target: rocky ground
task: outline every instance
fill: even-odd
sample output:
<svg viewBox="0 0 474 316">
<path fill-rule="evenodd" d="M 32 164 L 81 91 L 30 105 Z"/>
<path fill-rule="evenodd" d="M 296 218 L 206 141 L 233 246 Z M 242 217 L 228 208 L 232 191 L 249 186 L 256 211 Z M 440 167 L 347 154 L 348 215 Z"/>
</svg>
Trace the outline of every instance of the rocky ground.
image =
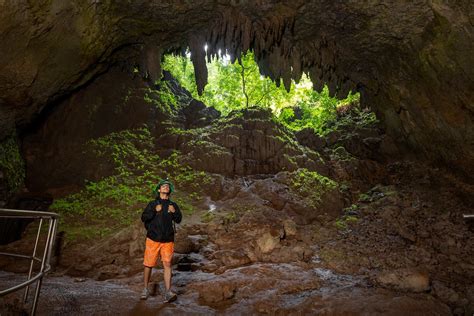
<svg viewBox="0 0 474 316">
<path fill-rule="evenodd" d="M 196 169 L 215 172 L 211 183 L 206 184 L 205 195 L 196 198 L 194 213 L 186 217 L 177 229 L 174 282 L 179 298 L 174 304 L 163 305 L 159 296 L 140 303 L 138 296 L 141 288 L 144 229 L 140 221 L 100 240 L 66 244 L 53 260 L 56 269 L 46 280 L 39 310 L 40 314 L 113 314 L 228 314 L 417 315 L 472 315 L 474 311 L 474 235 L 469 223 L 463 220 L 462 214 L 472 213 L 474 187 L 448 171 L 413 161 L 390 158 L 391 142 L 376 125 L 343 126 L 322 138 L 303 130 L 293 140 L 269 120 L 264 110 L 251 113 L 252 118 L 236 116 L 227 123 L 228 128 L 197 128 L 167 139 L 172 147 L 180 149 Z M 31 248 L 34 225 L 30 225 L 24 239 L 2 247 L 5 251 Z M 1 262 L 2 270 L 21 272 L 27 266 L 6 260 Z M 0 277 L 2 288 L 21 278 L 19 274 L 3 273 Z M 233 177 L 217 172 L 231 167 L 239 176 Z M 3 307 L 15 305 L 14 296 L 3 301 Z M 153 280 L 160 282 L 162 272 L 158 269 Z M 199 149 L 189 149 L 194 143 Z"/>
</svg>

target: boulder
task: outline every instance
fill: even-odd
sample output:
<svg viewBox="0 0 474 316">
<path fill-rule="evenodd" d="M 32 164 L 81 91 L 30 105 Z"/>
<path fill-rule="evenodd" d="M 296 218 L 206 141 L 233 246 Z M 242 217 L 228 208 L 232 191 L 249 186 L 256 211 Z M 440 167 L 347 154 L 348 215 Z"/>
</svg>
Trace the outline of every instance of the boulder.
<svg viewBox="0 0 474 316">
<path fill-rule="evenodd" d="M 199 293 L 199 299 L 203 303 L 207 305 L 218 303 L 233 298 L 236 290 L 236 285 L 230 282 L 216 281 L 214 282 L 206 282 L 205 288 L 200 287 L 202 289 Z"/>
<path fill-rule="evenodd" d="M 222 250 L 218 251 L 214 254 L 215 258 L 216 258 L 222 262 L 226 267 L 226 268 L 230 268 L 242 266 L 251 262 L 250 258 L 248 257 L 243 249 L 236 249 L 234 250 Z"/>
<path fill-rule="evenodd" d="M 384 271 L 378 274 L 376 278 L 377 283 L 385 287 L 392 288 L 405 291 L 414 292 L 425 292 L 430 290 L 430 281 L 428 273 L 423 271 L 420 271 L 416 269 L 400 269 L 398 270 Z"/>
<path fill-rule="evenodd" d="M 277 247 L 279 246 L 280 239 L 280 235 L 273 235 L 269 232 L 268 232 L 263 235 L 257 239 L 257 244 L 261 252 L 264 254 L 271 252 Z"/>
<path fill-rule="evenodd" d="M 192 98 L 188 105 L 183 107 L 181 111 L 185 119 L 184 126 L 186 129 L 193 128 L 197 128 L 207 126 L 211 124 L 220 117 L 220 112 L 212 107 L 207 107 L 204 103 L 200 101 Z"/>
<path fill-rule="evenodd" d="M 291 237 L 296 235 L 297 233 L 297 227 L 296 223 L 292 220 L 290 219 L 286 219 L 288 220 L 284 220 L 283 225 L 284 227 L 285 237 Z"/>
<path fill-rule="evenodd" d="M 320 136 L 311 128 L 305 128 L 295 133 L 295 135 L 297 139 L 300 144 L 318 152 L 323 150 L 322 149 L 326 146 L 326 139 Z"/>
</svg>

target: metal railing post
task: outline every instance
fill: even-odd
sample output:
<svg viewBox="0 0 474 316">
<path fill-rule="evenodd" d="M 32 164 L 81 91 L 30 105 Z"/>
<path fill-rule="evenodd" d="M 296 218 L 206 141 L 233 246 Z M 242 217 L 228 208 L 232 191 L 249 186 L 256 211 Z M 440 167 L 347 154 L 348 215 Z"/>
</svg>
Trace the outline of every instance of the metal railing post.
<svg viewBox="0 0 474 316">
<path fill-rule="evenodd" d="M 43 218 L 41 218 L 39 224 L 37 234 L 33 251 L 32 258 L 30 262 L 30 266 L 27 280 L 29 281 L 31 279 L 31 275 L 33 270 L 34 264 L 34 258 L 36 255 L 37 247 L 39 240 L 42 226 L 43 220 Z M 29 289 L 29 285 L 27 285 L 25 291 L 23 302 L 26 303 L 28 295 Z"/>
<path fill-rule="evenodd" d="M 53 218 L 53 228 L 51 237 L 50 248 L 48 254 L 47 262 L 50 263 L 50 262 L 56 241 L 57 225 L 57 219 Z"/>
<path fill-rule="evenodd" d="M 49 256 L 51 240 L 51 236 L 53 231 L 53 227 L 54 219 L 51 218 L 49 221 L 48 235 L 47 236 L 40 269 L 40 273 L 43 273 L 46 264 L 46 260 Z M 43 277 L 44 276 L 40 277 L 37 283 L 34 298 L 32 307 L 31 311 L 31 315 L 35 315 L 36 310 L 37 306 L 37 302 L 39 297 L 40 290 L 42 282 Z"/>
<path fill-rule="evenodd" d="M 0 252 L 0 255 L 10 256 L 13 257 L 30 260 L 30 266 L 27 280 L 4 290 L 0 290 L 0 297 L 19 290 L 26 287 L 23 299 L 23 303 L 26 303 L 28 298 L 29 287 L 32 283 L 37 282 L 31 310 L 31 315 L 35 315 L 37 307 L 43 278 L 45 274 L 51 270 L 50 260 L 55 242 L 55 237 L 57 230 L 57 222 L 59 215 L 55 213 L 38 211 L 24 210 L 0 209 L 0 218 L 35 219 L 40 219 L 40 221 L 36 237 L 36 238 L 32 256 L 13 253 Z M 49 226 L 43 253 L 41 259 L 35 256 L 37 255 L 42 226 L 45 219 L 49 219 Z M 36 261 L 40 263 L 40 270 L 33 278 L 34 263 Z"/>
</svg>

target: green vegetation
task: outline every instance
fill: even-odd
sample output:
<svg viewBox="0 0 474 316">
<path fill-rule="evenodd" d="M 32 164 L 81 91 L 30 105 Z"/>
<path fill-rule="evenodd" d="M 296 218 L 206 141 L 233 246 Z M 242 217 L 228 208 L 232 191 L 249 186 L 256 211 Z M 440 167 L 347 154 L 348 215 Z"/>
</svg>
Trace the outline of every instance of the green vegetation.
<svg viewBox="0 0 474 316">
<path fill-rule="evenodd" d="M 321 200 L 322 196 L 326 193 L 337 188 L 338 186 L 337 182 L 334 181 L 313 171 L 307 170 L 309 169 L 301 168 L 291 174 L 290 183 L 290 188 L 296 192 L 299 195 L 305 198 L 307 203 L 315 208 Z"/>
<path fill-rule="evenodd" d="M 343 131 L 352 130 L 355 128 L 371 127 L 379 122 L 374 113 L 368 109 L 361 109 L 356 102 L 354 105 L 338 109 L 338 116 L 332 120 L 326 121 L 321 128 L 322 134 L 326 135 L 331 132 L 336 130 Z"/>
<path fill-rule="evenodd" d="M 239 217 L 235 211 L 232 211 L 225 215 L 223 220 L 224 224 L 228 224 L 237 223 L 239 221 Z"/>
<path fill-rule="evenodd" d="M 195 210 L 193 205 L 192 204 L 193 200 L 195 200 L 194 196 L 193 194 L 189 195 L 185 194 L 184 195 L 178 192 L 178 194 L 177 195 L 173 195 L 171 199 L 176 202 L 179 206 L 181 211 L 184 215 L 191 215 L 193 214 Z"/>
<path fill-rule="evenodd" d="M 358 200 L 361 202 L 366 203 L 370 203 L 380 199 L 384 197 L 393 195 L 397 194 L 397 190 L 394 190 L 393 186 L 384 186 L 379 184 L 372 188 L 368 191 L 364 193 L 359 194 Z"/>
<path fill-rule="evenodd" d="M 153 147 L 153 138 L 148 128 L 145 125 L 143 128 L 132 130 L 126 130 L 112 133 L 100 138 L 92 140 L 87 143 L 88 149 L 99 158 L 104 159 L 106 163 L 112 163 L 117 172 L 120 176 L 128 176 L 134 173 L 145 173 L 149 170 L 153 170 L 157 162 L 159 157 L 152 153 Z"/>
<path fill-rule="evenodd" d="M 347 213 L 357 211 L 359 208 L 357 204 L 350 204 L 352 205 L 344 209 L 344 212 Z"/>
<path fill-rule="evenodd" d="M 201 215 L 201 221 L 205 223 L 209 223 L 210 222 L 216 217 L 215 213 L 211 211 L 207 211 Z"/>
<path fill-rule="evenodd" d="M 242 55 L 241 61 L 230 62 L 229 56 L 224 55 L 217 59 L 213 59 L 208 63 L 209 79 L 202 96 L 198 96 L 196 85 L 193 66 L 189 57 L 167 55 L 164 59 L 163 68 L 167 70 L 188 90 L 192 93 L 193 97 L 202 101 L 207 105 L 217 109 L 226 115 L 236 109 L 248 108 L 250 106 L 257 106 L 271 109 L 281 122 L 291 129 L 298 130 L 307 127 L 312 128 L 319 132 L 323 132 L 323 127 L 326 122 L 333 121 L 337 118 L 337 109 L 346 107 L 352 104 L 358 104 L 359 94 L 351 94 L 344 100 L 338 100 L 329 96 L 329 92 L 326 86 L 320 94 L 313 90 L 313 85 L 307 75 L 303 75 L 299 83 L 292 81 L 290 90 L 288 93 L 283 86 L 272 81 L 268 78 L 261 76 L 252 51 Z"/>
<path fill-rule="evenodd" d="M 327 123 L 330 122 L 337 121 L 338 117 L 338 109 L 350 106 L 353 104 L 358 104 L 359 96 L 358 94 L 351 94 L 344 100 L 338 100 L 329 96 L 329 91 L 326 85 L 320 94 L 311 90 L 306 91 L 307 97 L 300 100 L 292 107 L 287 107 L 283 108 L 279 115 L 279 118 L 282 122 L 293 130 L 300 130 L 304 128 L 311 128 L 320 134 L 327 134 Z"/>
<path fill-rule="evenodd" d="M 189 149 L 200 149 L 207 154 L 229 154 L 226 149 L 216 144 L 214 136 L 221 134 L 224 129 L 229 129 L 227 141 L 238 143 L 238 138 L 232 139 L 235 130 L 252 129 L 254 124 L 271 121 L 275 123 L 274 130 L 269 131 L 269 137 L 275 137 L 289 149 L 285 154 L 296 169 L 301 159 L 321 159 L 318 153 L 305 149 L 305 157 L 295 154 L 301 146 L 295 141 L 292 131 L 310 128 L 323 135 L 335 131 L 345 131 L 347 126 L 365 127 L 377 122 L 373 113 L 358 108 L 358 94 L 350 94 L 347 99 L 340 101 L 330 97 L 326 86 L 321 93 L 315 92 L 309 79 L 305 74 L 299 83 L 292 82 L 289 94 L 283 87 L 260 75 L 252 53 L 242 56 L 241 62 L 230 63 L 227 56 L 209 62 L 209 82 L 202 96 L 198 97 L 192 64 L 188 57 L 165 56 L 164 68 L 172 73 L 194 97 L 219 110 L 225 115 L 210 127 L 184 130 L 171 123 L 178 112 L 182 100 L 173 93 L 168 82 L 158 82 L 156 88 L 146 88 L 143 99 L 169 119 L 164 124 L 166 133 L 179 136 Z M 82 191 L 54 201 L 50 209 L 62 215 L 61 221 L 68 239 L 89 239 L 110 234 L 137 221 L 144 206 L 153 196 L 152 192 L 160 178 L 170 178 L 179 190 L 171 196 L 179 204 L 185 215 L 193 214 L 195 202 L 203 193 L 203 188 L 213 180 L 207 173 L 194 170 L 180 161 L 180 151 L 174 151 L 160 156 L 155 149 L 155 138 L 145 124 L 138 129 L 115 132 L 90 141 L 86 145 L 86 152 L 95 156 L 101 161 L 104 168 L 112 168 L 112 175 L 96 181 L 88 181 Z M 307 205 L 317 207 L 325 193 L 338 189 L 339 185 L 335 181 L 307 169 L 299 169 L 289 174 L 289 185 L 292 191 L 305 199 Z M 19 173 L 14 176 L 8 175 L 6 179 L 11 179 L 10 187 L 18 188 L 24 180 L 24 168 L 14 138 L 12 144 L 9 139 L 2 144 L 1 168 Z M 242 213 L 236 208 L 223 219 L 224 223 L 234 223 Z M 343 160 L 352 158 L 343 147 L 336 147 L 332 152 Z M 353 216 L 345 216 L 335 224 L 342 228 L 358 219 Z M 202 214 L 202 221 L 212 221 L 216 215 L 212 211 Z M 351 189 L 346 185 L 339 189 L 345 192 Z M 125 98 L 126 103 L 131 96 L 130 91 Z"/>
<path fill-rule="evenodd" d="M 348 161 L 356 159 L 356 158 L 345 149 L 345 147 L 341 146 L 337 146 L 336 148 L 332 150 L 331 155 L 332 158 L 337 160 L 344 161 Z"/>
<path fill-rule="evenodd" d="M 370 202 L 372 201 L 372 197 L 369 195 L 365 193 L 361 193 L 359 196 L 358 200 L 361 202 Z"/>
<path fill-rule="evenodd" d="M 349 181 L 342 181 L 339 185 L 339 189 L 341 193 L 346 194 L 350 194 L 351 186 Z"/>
<path fill-rule="evenodd" d="M 179 106 L 177 97 L 174 95 L 169 86 L 169 83 L 165 81 L 157 81 L 157 85 L 156 89 L 148 88 L 145 91 L 144 97 L 144 101 L 150 104 L 161 111 L 162 113 L 169 114 L 174 114 L 174 111 L 178 109 Z"/>
<path fill-rule="evenodd" d="M 96 182 L 91 182 L 87 183 L 84 189 L 77 193 L 73 194 L 61 199 L 56 199 L 51 206 L 50 210 L 61 214 L 60 222 L 62 229 L 66 231 L 66 238 L 69 240 L 79 238 L 93 238 L 99 236 L 104 236 L 130 224 L 138 218 L 143 206 L 151 198 L 150 191 L 145 187 L 119 176 L 111 176 Z"/>
<path fill-rule="evenodd" d="M 25 177 L 25 164 L 20 154 L 19 146 L 17 140 L 16 135 L 13 134 L 1 142 L 0 143 L 0 171 L 4 173 L 4 179 L 6 179 L 7 188 L 9 195 L 17 191 L 23 186 Z"/>
<path fill-rule="evenodd" d="M 61 214 L 62 229 L 66 231 L 68 240 L 79 238 L 92 238 L 109 234 L 129 225 L 138 219 L 146 203 L 154 197 L 152 192 L 160 178 L 168 177 L 173 181 L 178 189 L 172 197 L 180 206 L 184 214 L 192 214 L 194 210 L 192 204 L 192 199 L 201 194 L 202 184 L 210 183 L 211 179 L 205 172 L 198 172 L 187 166 L 180 163 L 178 158 L 179 152 L 175 151 L 167 157 L 159 157 L 153 149 L 154 139 L 147 127 L 138 129 L 116 132 L 91 141 L 87 145 L 89 150 L 99 158 L 104 159 L 107 164 L 112 163 L 115 169 L 115 174 L 97 181 L 91 181 L 87 182 L 84 189 L 79 192 L 54 201 L 50 209 Z M 179 191 L 183 189 L 193 192 L 189 195 Z"/>
<path fill-rule="evenodd" d="M 358 216 L 359 212 L 359 206 L 356 204 L 352 204 L 348 207 L 347 207 L 343 210 L 344 214 L 336 220 L 334 224 L 338 229 L 342 230 L 346 230 L 348 229 L 350 225 L 357 223 L 359 220 Z"/>
<path fill-rule="evenodd" d="M 348 226 L 353 223 L 357 223 L 359 220 L 360 219 L 355 216 L 349 215 L 345 215 L 340 218 L 336 220 L 335 225 L 338 229 L 343 230 L 349 229 L 348 228 Z"/>
</svg>

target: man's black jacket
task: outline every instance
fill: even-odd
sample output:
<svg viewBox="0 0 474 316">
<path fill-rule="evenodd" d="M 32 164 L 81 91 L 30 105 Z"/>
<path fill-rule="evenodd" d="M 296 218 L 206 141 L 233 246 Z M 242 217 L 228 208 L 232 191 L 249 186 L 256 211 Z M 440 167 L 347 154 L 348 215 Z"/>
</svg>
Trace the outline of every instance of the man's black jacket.
<svg viewBox="0 0 474 316">
<path fill-rule="evenodd" d="M 180 223 L 182 219 L 182 215 L 178 206 L 174 201 L 158 198 L 149 203 L 142 214 L 141 219 L 144 223 L 147 230 L 147 237 L 158 242 L 170 242 L 174 241 L 174 233 L 173 222 Z M 169 205 L 173 205 L 175 209 L 175 213 L 168 212 Z M 162 210 L 158 212 L 154 209 L 158 204 L 162 204 Z"/>
</svg>

